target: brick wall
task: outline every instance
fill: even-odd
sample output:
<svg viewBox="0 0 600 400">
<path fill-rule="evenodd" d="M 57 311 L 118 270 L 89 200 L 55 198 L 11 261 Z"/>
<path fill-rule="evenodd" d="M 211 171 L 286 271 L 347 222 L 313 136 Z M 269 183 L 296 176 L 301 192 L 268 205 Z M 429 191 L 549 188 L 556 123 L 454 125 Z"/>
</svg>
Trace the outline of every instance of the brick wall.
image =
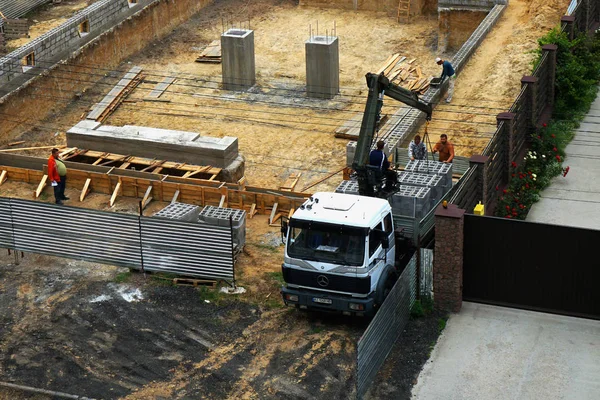
<svg viewBox="0 0 600 400">
<path fill-rule="evenodd" d="M 449 204 L 447 210 L 441 206 L 436 210 L 435 221 L 435 249 L 433 265 L 433 283 L 435 308 L 449 312 L 456 312 L 460 311 L 462 304 L 464 237 L 463 233 L 464 225 L 464 211 L 453 204 Z"/>
</svg>

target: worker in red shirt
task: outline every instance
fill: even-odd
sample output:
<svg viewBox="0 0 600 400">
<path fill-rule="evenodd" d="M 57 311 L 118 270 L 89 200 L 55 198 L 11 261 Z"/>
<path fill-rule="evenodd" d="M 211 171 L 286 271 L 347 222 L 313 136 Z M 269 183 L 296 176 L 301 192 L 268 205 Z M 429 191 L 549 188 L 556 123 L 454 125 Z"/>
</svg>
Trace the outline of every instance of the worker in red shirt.
<svg viewBox="0 0 600 400">
<path fill-rule="evenodd" d="M 62 204 L 62 200 L 68 200 L 64 193 L 65 189 L 66 181 L 66 167 L 64 163 L 59 159 L 59 150 L 55 148 L 51 150 L 51 155 L 48 160 L 48 176 L 51 182 L 52 188 L 53 186 L 56 204 Z"/>
</svg>

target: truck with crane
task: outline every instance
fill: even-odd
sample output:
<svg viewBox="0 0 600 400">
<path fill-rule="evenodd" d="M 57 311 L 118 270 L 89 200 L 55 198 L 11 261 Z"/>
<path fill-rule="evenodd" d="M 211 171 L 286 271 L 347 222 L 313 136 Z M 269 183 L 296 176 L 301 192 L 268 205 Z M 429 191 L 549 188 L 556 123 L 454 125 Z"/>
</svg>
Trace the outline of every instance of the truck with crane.
<svg viewBox="0 0 600 400">
<path fill-rule="evenodd" d="M 392 83 L 382 74 L 367 73 L 366 77 L 369 90 L 352 167 L 358 186 L 358 194 L 320 192 L 316 193 L 303 203 L 290 219 L 282 222 L 282 236 L 285 242 L 285 251 L 282 269 L 285 284 L 280 291 L 286 305 L 301 309 L 336 312 L 348 315 L 373 316 L 382 303 L 416 250 L 415 243 L 402 230 L 394 228 L 394 196 L 400 187 L 396 182 L 389 182 L 385 185 L 386 174 L 378 167 L 369 165 L 369 155 L 379 130 L 380 116 L 385 95 L 425 112 L 427 121 L 431 120 L 432 106 L 418 98 L 417 94 Z"/>
</svg>

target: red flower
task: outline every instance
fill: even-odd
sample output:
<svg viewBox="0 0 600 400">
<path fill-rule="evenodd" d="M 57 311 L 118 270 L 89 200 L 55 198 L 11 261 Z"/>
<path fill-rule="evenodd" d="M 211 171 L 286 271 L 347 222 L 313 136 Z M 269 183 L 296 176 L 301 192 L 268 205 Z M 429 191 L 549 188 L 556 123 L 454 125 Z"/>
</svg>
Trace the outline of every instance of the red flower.
<svg viewBox="0 0 600 400">
<path fill-rule="evenodd" d="M 513 212 L 513 216 L 517 216 L 517 212 L 515 212 L 517 211 Z"/>
<path fill-rule="evenodd" d="M 508 205 L 506 205 L 506 209 L 510 211 L 510 206 Z"/>
<path fill-rule="evenodd" d="M 540 139 L 541 139 L 541 136 L 538 135 L 537 138 Z"/>
<path fill-rule="evenodd" d="M 515 177 L 515 174 L 513 172 L 512 177 Z"/>
<path fill-rule="evenodd" d="M 543 127 L 547 127 L 547 124 L 545 123 L 543 123 Z"/>
<path fill-rule="evenodd" d="M 495 188 L 496 192 L 497 191 L 499 190 L 499 186 L 497 185 Z"/>
<path fill-rule="evenodd" d="M 555 134 L 551 134 L 551 137 L 554 138 L 555 138 Z"/>
<path fill-rule="evenodd" d="M 530 187 L 528 183 L 524 186 L 527 188 L 529 188 Z"/>
<path fill-rule="evenodd" d="M 510 219 L 511 217 L 511 215 L 505 215 L 507 216 L 505 217 Z"/>
<path fill-rule="evenodd" d="M 556 155 L 556 158 L 560 163 L 561 159 L 560 155 Z"/>
<path fill-rule="evenodd" d="M 555 152 L 557 152 L 558 151 L 556 147 L 554 147 L 553 150 Z"/>
<path fill-rule="evenodd" d="M 511 162 L 511 166 L 514 168 L 518 167 L 517 166 L 516 162 L 512 161 L 514 162 Z"/>
<path fill-rule="evenodd" d="M 570 168 L 568 165 L 564 170 L 563 168 L 563 177 L 566 177 L 567 173 L 569 172 Z"/>
<path fill-rule="evenodd" d="M 503 191 L 503 194 L 506 194 L 507 192 L 507 191 L 505 188 Z"/>
</svg>

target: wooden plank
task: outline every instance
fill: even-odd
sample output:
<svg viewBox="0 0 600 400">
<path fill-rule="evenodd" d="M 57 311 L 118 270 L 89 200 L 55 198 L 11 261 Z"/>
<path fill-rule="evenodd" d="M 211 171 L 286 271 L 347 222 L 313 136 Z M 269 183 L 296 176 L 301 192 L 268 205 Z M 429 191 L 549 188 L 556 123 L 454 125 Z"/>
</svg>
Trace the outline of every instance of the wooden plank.
<svg viewBox="0 0 600 400">
<path fill-rule="evenodd" d="M 226 195 L 222 194 L 224 195 L 221 195 L 220 201 L 218 207 L 220 208 L 224 207 L 225 202 L 226 198 Z"/>
<path fill-rule="evenodd" d="M 249 213 L 249 217 L 251 220 L 256 212 L 256 203 L 253 203 L 251 206 Z"/>
<path fill-rule="evenodd" d="M 180 190 L 178 188 L 175 192 L 171 201 L 171 204 L 176 203 L 180 194 Z"/>
<path fill-rule="evenodd" d="M 0 150 L 0 152 L 11 152 L 27 150 L 49 149 L 55 148 L 60 149 L 65 147 L 67 146 L 61 145 L 63 146 L 58 146 L 54 145 L 56 146 L 46 146 L 30 147 L 22 148 L 8 149 L 4 149 Z"/>
<path fill-rule="evenodd" d="M 138 66 L 133 66 L 124 76 L 112 90 L 97 104 L 93 108 L 91 112 L 87 115 L 86 119 L 99 120 L 108 110 L 123 94 L 126 88 L 131 85 L 134 79 L 138 77 L 142 70 L 142 68 Z"/>
<path fill-rule="evenodd" d="M 7 179 L 8 172 L 6 170 L 2 170 L 2 172 L 0 174 L 0 185 L 2 185 L 8 178 Z"/>
<path fill-rule="evenodd" d="M 114 204 L 121 189 L 122 183 L 120 179 L 119 180 L 119 181 L 115 187 L 115 188 L 112 194 L 109 202 L 109 206 L 112 207 Z"/>
<path fill-rule="evenodd" d="M 289 210 L 288 217 L 286 218 L 290 219 L 293 215 L 295 210 L 293 209 L 295 208 L 292 208 Z"/>
<path fill-rule="evenodd" d="M 152 201 L 152 197 L 150 195 L 152 191 L 153 187 L 152 185 L 149 185 L 142 200 L 142 206 L 141 204 L 142 210 Z"/>
<path fill-rule="evenodd" d="M 272 226 L 278 226 L 280 225 L 275 223 L 283 216 L 283 213 L 280 212 L 276 214 L 272 221 L 269 225 Z"/>
<path fill-rule="evenodd" d="M 26 141 L 18 141 L 14 142 L 8 143 L 8 146 L 14 146 L 26 143 Z"/>
<path fill-rule="evenodd" d="M 129 162 L 125 162 L 117 168 L 121 169 L 126 169 L 132 164 Z"/>
<path fill-rule="evenodd" d="M 321 183 L 330 178 L 343 171 L 347 167 L 342 167 L 341 169 L 334 171 L 323 178 L 316 181 L 308 185 L 302 189 L 302 192 L 304 192 L 309 189 Z"/>
<path fill-rule="evenodd" d="M 394 60 L 392 62 L 384 71 L 385 76 L 388 76 L 395 67 L 400 63 L 406 59 L 406 57 L 400 57 L 398 54 L 398 57 Z"/>
<path fill-rule="evenodd" d="M 47 174 L 44 174 L 35 192 L 35 198 L 39 198 L 39 197 L 41 193 L 45 187 L 47 182 L 48 176 Z"/>
<path fill-rule="evenodd" d="M 283 191 L 293 191 L 293 190 L 298 182 L 302 174 L 303 173 L 292 173 L 280 187 L 279 189 Z"/>
<path fill-rule="evenodd" d="M 400 54 L 393 54 L 388 57 L 381 68 L 374 74 L 378 75 L 381 74 L 391 63 L 394 57 Z"/>
<path fill-rule="evenodd" d="M 422 72 L 420 66 L 417 66 L 416 69 L 417 78 L 420 79 L 423 77 L 422 74 Z"/>
<path fill-rule="evenodd" d="M 269 219 L 269 225 L 273 223 L 273 219 L 274 219 L 277 212 L 278 202 L 274 203 Z"/>
<path fill-rule="evenodd" d="M 165 77 L 162 81 L 155 86 L 148 96 L 148 98 L 153 99 L 151 98 L 157 99 L 162 95 L 171 84 L 175 81 L 175 77 Z"/>
<path fill-rule="evenodd" d="M 90 187 L 92 180 L 91 178 L 87 178 L 84 185 L 80 195 L 80 202 L 84 202 L 83 201 L 89 192 L 90 191 Z"/>
</svg>

